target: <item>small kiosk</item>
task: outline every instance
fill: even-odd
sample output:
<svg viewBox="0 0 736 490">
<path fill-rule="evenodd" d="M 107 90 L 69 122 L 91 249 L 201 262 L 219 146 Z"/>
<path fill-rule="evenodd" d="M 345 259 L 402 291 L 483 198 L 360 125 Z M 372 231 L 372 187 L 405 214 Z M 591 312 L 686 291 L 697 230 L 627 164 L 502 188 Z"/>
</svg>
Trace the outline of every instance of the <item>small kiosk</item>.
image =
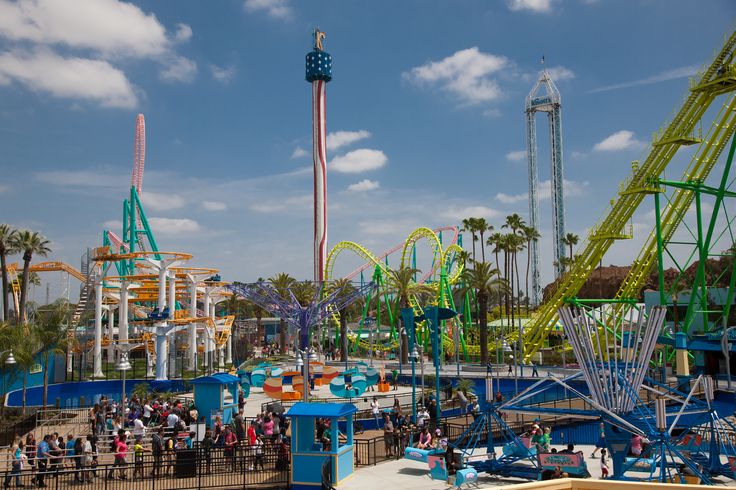
<svg viewBox="0 0 736 490">
<path fill-rule="evenodd" d="M 214 425 L 214 415 L 220 415 L 224 424 L 230 423 L 238 410 L 238 389 L 240 378 L 227 373 L 216 373 L 214 374 L 193 379 L 191 383 L 194 387 L 194 401 L 201 418 L 204 415 L 206 426 L 212 428 Z"/>
<path fill-rule="evenodd" d="M 292 463 L 290 474 L 290 483 L 293 490 L 313 490 L 321 486 L 327 478 L 332 485 L 337 485 L 354 472 L 353 415 L 358 409 L 352 404 L 318 403 L 299 402 L 292 406 L 286 415 L 292 419 L 291 431 L 292 435 L 291 445 Z M 328 432 L 329 445 L 316 439 L 316 422 L 318 418 L 328 418 L 330 425 Z M 344 426 L 344 434 L 338 431 L 339 426 Z"/>
</svg>

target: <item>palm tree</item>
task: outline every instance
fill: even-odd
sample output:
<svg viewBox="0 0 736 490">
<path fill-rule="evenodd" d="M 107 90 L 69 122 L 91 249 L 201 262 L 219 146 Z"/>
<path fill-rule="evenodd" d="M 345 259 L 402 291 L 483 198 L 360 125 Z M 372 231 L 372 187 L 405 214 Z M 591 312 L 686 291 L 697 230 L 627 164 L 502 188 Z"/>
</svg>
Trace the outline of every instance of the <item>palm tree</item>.
<svg viewBox="0 0 736 490">
<path fill-rule="evenodd" d="M 528 226 L 524 226 L 521 231 L 523 236 L 527 243 L 527 266 L 526 271 L 525 290 L 525 294 L 527 298 L 527 311 L 529 308 L 528 300 L 529 298 L 529 281 L 530 261 L 531 257 L 532 243 L 537 241 L 541 238 L 541 234 L 534 227 Z"/>
<path fill-rule="evenodd" d="M 476 258 L 475 242 L 477 241 L 475 222 L 475 218 L 467 218 L 462 220 L 462 226 L 461 231 L 470 232 L 472 239 L 472 246 L 473 260 L 477 259 Z"/>
<path fill-rule="evenodd" d="M 494 229 L 493 225 L 489 225 L 485 218 L 476 218 L 475 221 L 475 226 L 480 238 L 481 250 L 481 258 L 482 262 L 485 262 L 485 250 L 484 233 L 488 231 L 493 231 Z"/>
<path fill-rule="evenodd" d="M 398 308 L 406 308 L 411 307 L 410 301 L 410 297 L 426 295 L 432 291 L 429 287 L 423 284 L 419 284 L 414 281 L 414 276 L 422 271 L 408 267 L 403 267 L 397 270 L 389 270 L 386 279 L 387 290 L 396 296 L 397 313 L 396 317 L 401 317 L 398 314 Z M 406 328 L 402 318 L 400 331 L 401 337 L 401 363 L 408 363 L 408 340 Z"/>
<path fill-rule="evenodd" d="M 9 317 L 9 307 L 8 300 L 9 290 L 7 264 L 7 256 L 16 252 L 13 247 L 14 237 L 17 231 L 7 224 L 0 224 L 0 265 L 2 276 L 2 295 L 3 311 L 2 321 L 8 321 Z"/>
<path fill-rule="evenodd" d="M 72 307 L 64 300 L 57 300 L 52 306 L 51 310 L 44 310 L 39 316 L 39 321 L 31 326 L 31 336 L 35 341 L 35 349 L 41 357 L 43 369 L 43 407 L 47 407 L 48 381 L 48 369 L 52 357 L 58 354 L 65 355 L 69 342 L 69 338 L 67 329 L 72 313 Z"/>
<path fill-rule="evenodd" d="M 562 242 L 569 247 L 569 258 L 571 265 L 574 259 L 573 254 L 573 247 L 578 244 L 579 240 L 579 236 L 573 233 L 568 233 L 563 237 Z"/>
<path fill-rule="evenodd" d="M 279 296 L 284 299 L 289 299 L 289 290 L 296 282 L 296 280 L 288 274 L 282 272 L 268 279 L 269 282 Z M 279 339 L 280 349 L 282 354 L 286 354 L 286 333 L 287 327 L 284 319 L 280 317 L 279 332 Z"/>
<path fill-rule="evenodd" d="M 340 360 L 343 362 L 347 361 L 348 352 L 347 345 L 347 341 L 348 307 L 344 307 L 339 311 L 340 347 Z M 349 279 L 341 278 L 332 282 L 330 289 L 340 291 L 336 299 L 338 302 L 342 302 L 342 298 L 353 294 L 355 288 Z"/>
<path fill-rule="evenodd" d="M 24 416 L 26 412 L 26 399 L 27 377 L 29 371 L 35 363 L 34 356 L 34 344 L 33 333 L 27 326 L 23 325 L 19 327 L 10 327 L 10 323 L 0 324 L 0 345 L 11 350 L 17 363 L 12 368 L 18 373 L 22 373 L 22 412 Z"/>
<path fill-rule="evenodd" d="M 487 320 L 488 302 L 493 292 L 499 291 L 503 289 L 504 282 L 499 276 L 499 270 L 494 267 L 492 263 L 484 262 L 474 262 L 472 269 L 465 270 L 463 274 L 463 280 L 467 288 L 475 290 L 477 302 L 477 310 L 476 315 L 478 319 L 480 343 L 480 361 L 481 365 L 485 365 L 488 361 L 488 335 Z"/>
<path fill-rule="evenodd" d="M 27 230 L 23 230 L 16 233 L 13 237 L 11 243 L 13 249 L 23 253 L 23 260 L 24 262 L 19 307 L 18 320 L 19 324 L 25 322 L 25 306 L 27 295 L 30 263 L 34 255 L 44 257 L 52 251 L 49 246 L 50 242 L 37 232 L 32 232 Z"/>
</svg>

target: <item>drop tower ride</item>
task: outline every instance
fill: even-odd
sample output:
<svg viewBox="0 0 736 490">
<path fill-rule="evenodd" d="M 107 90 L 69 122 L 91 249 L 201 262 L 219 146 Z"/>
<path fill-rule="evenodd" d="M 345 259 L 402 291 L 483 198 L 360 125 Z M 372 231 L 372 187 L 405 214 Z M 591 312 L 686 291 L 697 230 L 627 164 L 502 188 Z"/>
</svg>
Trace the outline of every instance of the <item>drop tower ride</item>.
<svg viewBox="0 0 736 490">
<path fill-rule="evenodd" d="M 321 283 L 324 279 L 324 268 L 327 256 L 327 217 L 326 170 L 327 161 L 326 150 L 325 105 L 325 91 L 326 85 L 332 78 L 332 56 L 323 50 L 324 33 L 316 28 L 313 34 L 314 40 L 313 50 L 306 55 L 306 79 L 312 86 L 312 134 L 314 177 L 314 280 Z"/>
</svg>

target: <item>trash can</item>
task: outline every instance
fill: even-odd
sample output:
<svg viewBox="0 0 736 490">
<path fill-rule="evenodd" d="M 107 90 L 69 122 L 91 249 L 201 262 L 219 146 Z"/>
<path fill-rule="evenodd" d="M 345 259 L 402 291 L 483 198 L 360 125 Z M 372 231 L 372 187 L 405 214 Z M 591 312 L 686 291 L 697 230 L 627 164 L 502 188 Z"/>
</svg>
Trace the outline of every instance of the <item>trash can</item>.
<svg viewBox="0 0 736 490">
<path fill-rule="evenodd" d="M 175 472 L 175 476 L 179 478 L 196 477 L 197 471 L 196 465 L 197 461 L 197 451 L 193 449 L 176 450 Z"/>
</svg>

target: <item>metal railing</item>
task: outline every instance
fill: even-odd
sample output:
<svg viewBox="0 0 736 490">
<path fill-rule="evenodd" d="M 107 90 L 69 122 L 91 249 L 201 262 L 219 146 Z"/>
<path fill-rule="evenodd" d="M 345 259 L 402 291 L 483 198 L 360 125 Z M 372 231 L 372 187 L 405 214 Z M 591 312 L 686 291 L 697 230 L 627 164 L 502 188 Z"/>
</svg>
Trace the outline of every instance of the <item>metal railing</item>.
<svg viewBox="0 0 736 490">
<path fill-rule="evenodd" d="M 83 460 L 71 458 L 56 458 L 33 466 L 29 465 L 18 472 L 5 471 L 4 478 L 6 488 L 15 484 L 45 486 L 54 490 L 76 489 L 80 483 L 90 481 L 99 488 L 107 490 L 150 490 L 175 488 L 181 490 L 212 488 L 234 489 L 239 488 L 288 488 L 290 453 L 273 444 L 266 444 L 259 450 L 254 446 L 237 446 L 230 454 L 221 448 L 214 448 L 208 452 L 201 448 L 182 450 L 155 456 L 148 453 L 139 458 L 129 455 L 122 464 L 118 462 L 109 464 L 80 464 Z"/>
</svg>

